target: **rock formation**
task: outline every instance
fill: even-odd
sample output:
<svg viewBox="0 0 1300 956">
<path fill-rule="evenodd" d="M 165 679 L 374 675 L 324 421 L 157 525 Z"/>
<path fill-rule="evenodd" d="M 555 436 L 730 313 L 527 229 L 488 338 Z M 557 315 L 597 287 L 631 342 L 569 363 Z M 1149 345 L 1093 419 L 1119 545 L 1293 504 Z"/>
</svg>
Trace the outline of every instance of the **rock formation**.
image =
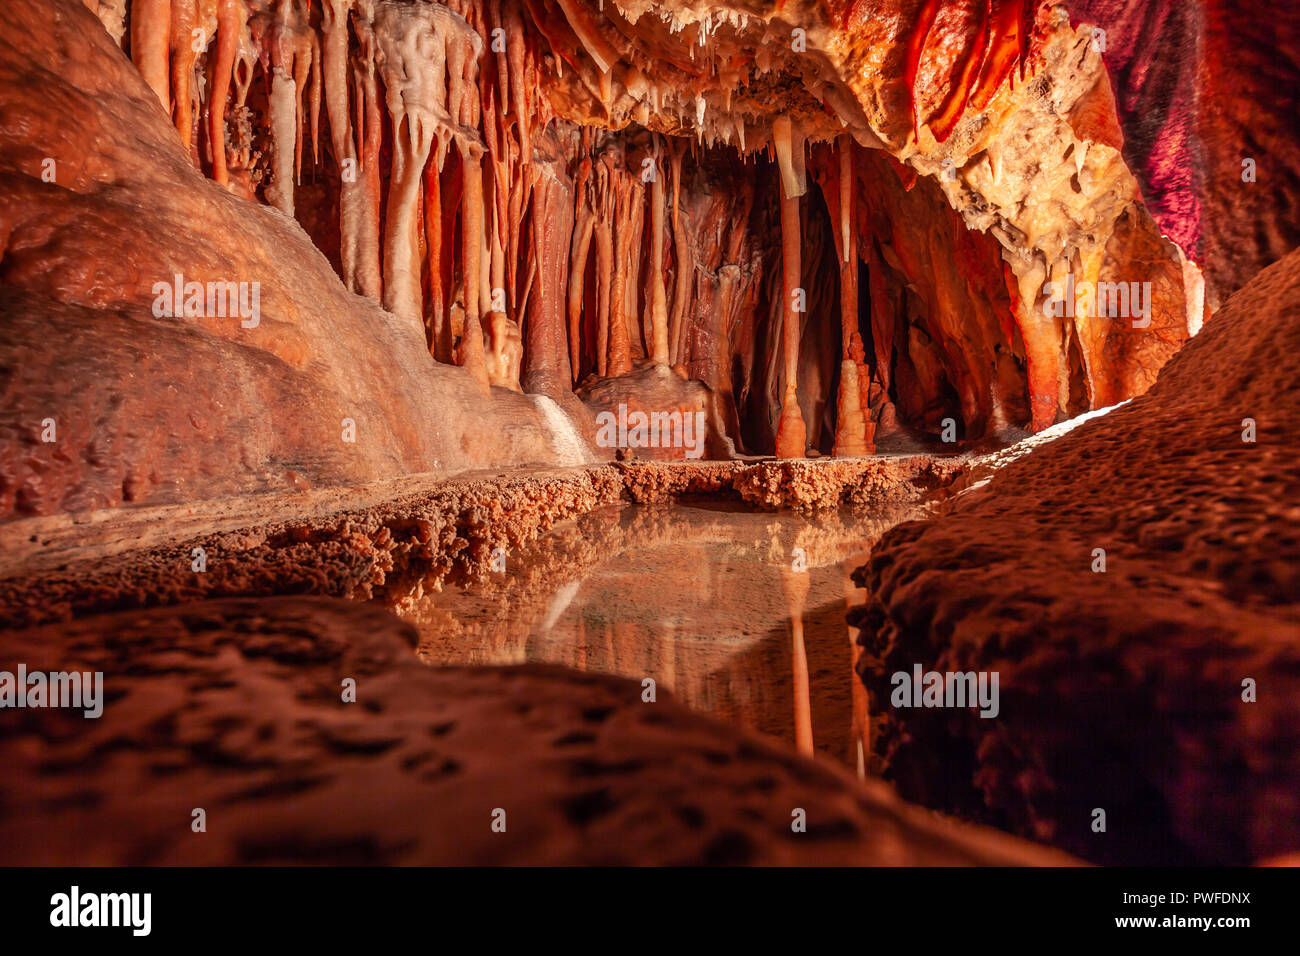
<svg viewBox="0 0 1300 956">
<path fill-rule="evenodd" d="M 1290 385 L 1300 369 L 1300 251 L 1263 271 L 1228 302 L 1208 327 L 1167 364 L 1151 391 L 1008 464 L 935 521 L 903 525 L 886 535 L 859 576 L 869 600 L 855 618 L 865 651 L 858 667 L 876 703 L 877 750 L 905 796 L 1066 848 L 1095 862 L 1247 864 L 1293 849 L 1300 837 L 1296 800 L 1300 779 L 1296 729 L 1300 724 L 1298 573 L 1294 559 L 1300 403 Z M 999 671 L 1002 707 L 996 721 L 969 712 L 889 708 L 891 675 L 919 663 L 928 671 Z M 1094 808 L 1107 811 L 1107 832 L 1091 830 Z"/>
</svg>

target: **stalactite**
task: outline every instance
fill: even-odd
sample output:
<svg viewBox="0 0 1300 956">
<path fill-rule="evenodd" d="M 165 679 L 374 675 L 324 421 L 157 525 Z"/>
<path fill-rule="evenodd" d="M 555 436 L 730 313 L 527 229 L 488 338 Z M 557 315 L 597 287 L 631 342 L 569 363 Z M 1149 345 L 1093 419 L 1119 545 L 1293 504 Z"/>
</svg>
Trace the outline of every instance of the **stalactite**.
<svg viewBox="0 0 1300 956">
<path fill-rule="evenodd" d="M 298 88 L 294 75 L 295 49 L 296 45 L 294 8 L 292 2 L 282 2 L 278 7 L 268 39 L 271 78 L 270 111 L 273 181 L 267 192 L 272 204 L 290 217 L 294 217 L 295 160 L 299 129 Z"/>
<path fill-rule="evenodd" d="M 568 323 L 572 384 L 576 385 L 580 369 L 582 339 L 581 334 L 581 316 L 585 291 L 585 277 L 596 220 L 591 204 L 588 182 L 592 172 L 592 164 L 589 158 L 584 158 L 579 165 L 574 181 L 575 209 L 576 226 L 573 233 L 568 290 Z"/>
<path fill-rule="evenodd" d="M 672 345 L 672 362 L 674 366 L 684 366 L 688 361 L 685 345 L 687 321 L 685 317 L 689 299 L 694 270 L 693 255 L 687 230 L 681 218 L 681 163 L 685 145 L 678 140 L 673 147 L 671 159 L 673 184 L 673 198 L 672 225 L 676 266 L 674 288 L 674 298 L 669 332 Z"/>
<path fill-rule="evenodd" d="M 295 92 L 295 104 L 294 186 L 301 185 L 302 153 L 305 140 L 304 131 L 304 113 L 302 102 L 304 98 L 309 98 L 312 73 L 312 33 L 304 33 L 301 44 L 296 44 L 293 62 L 293 72 Z"/>
<path fill-rule="evenodd" d="M 573 197 L 568 179 L 557 172 L 557 165 L 537 164 L 533 194 L 532 238 L 532 262 L 536 264 L 536 290 L 531 298 L 526 329 L 525 382 L 530 393 L 540 393 L 558 401 L 567 394 L 571 386 L 570 350 L 566 343 L 566 286 L 570 273 L 567 254 L 572 245 L 574 225 Z"/>
<path fill-rule="evenodd" d="M 158 97 L 165 112 L 170 116 L 170 71 L 169 67 L 171 0 L 134 0 L 130 27 L 132 59 L 146 83 Z"/>
<path fill-rule="evenodd" d="M 209 139 L 212 156 L 213 179 L 223 187 L 229 183 L 226 149 L 226 126 L 225 119 L 239 38 L 246 16 L 242 0 L 219 0 L 217 11 L 217 31 L 212 93 L 208 105 Z"/>
<path fill-rule="evenodd" d="M 191 145 L 193 126 L 194 93 L 192 87 L 195 63 L 198 57 L 194 35 L 201 12 L 197 10 L 195 0 L 175 0 L 172 5 L 171 16 L 170 61 L 170 85 L 172 102 L 173 122 L 183 146 L 188 153 Z"/>
<path fill-rule="evenodd" d="M 447 78 L 448 51 L 465 45 L 476 52 L 481 42 L 465 22 L 444 8 L 383 1 L 376 8 L 375 33 L 379 43 L 378 66 L 383 77 L 393 132 L 392 164 L 384 239 L 384 305 L 388 310 L 424 327 L 420 261 L 418 257 L 419 226 L 416 220 L 424 169 L 431 153 L 435 132 L 439 127 L 448 134 L 459 129 L 447 112 L 449 92 L 463 97 L 459 77 Z M 438 38 L 440 43 L 427 43 L 429 34 Z"/>
<path fill-rule="evenodd" d="M 281 63 L 273 66 L 272 83 L 270 102 L 270 123 L 273 146 L 273 183 L 267 194 L 274 205 L 288 216 L 294 217 L 294 152 L 296 141 L 296 85 L 290 72 Z"/>
<path fill-rule="evenodd" d="M 355 22 L 358 39 L 358 49 L 352 69 L 356 89 L 354 95 L 357 106 L 357 141 L 359 148 L 358 176 L 359 180 L 356 259 L 356 292 L 378 301 L 382 300 L 380 224 L 381 179 L 380 174 L 380 155 L 383 133 L 376 69 L 377 42 L 369 21 L 358 18 Z"/>
<path fill-rule="evenodd" d="M 663 175 L 658 137 L 655 141 L 654 170 L 651 192 L 651 233 L 652 249 L 650 279 L 650 308 L 652 327 L 651 360 L 658 365 L 667 365 L 669 360 L 667 300 L 663 271 L 664 219 L 664 192 Z"/>
<path fill-rule="evenodd" d="M 441 178 L 437 164 L 429 161 L 424 168 L 424 217 L 427 263 L 428 291 L 426 298 L 426 313 L 431 352 L 438 361 L 448 363 L 452 361 L 452 335 L 446 308 L 446 294 L 442 279 L 443 269 L 443 228 Z"/>
<path fill-rule="evenodd" d="M 782 238 L 783 288 L 783 351 L 785 384 L 781 415 L 776 436 L 776 456 L 782 458 L 804 458 L 806 451 L 806 430 L 797 398 L 797 375 L 800 334 L 800 315 L 795 307 L 797 290 L 801 290 L 801 235 L 799 197 L 806 190 L 806 184 L 795 177 L 795 139 L 789 118 L 782 116 L 774 122 L 773 137 L 781 175 L 780 203 Z M 802 167 L 802 142 L 798 140 L 798 156 Z"/>
<path fill-rule="evenodd" d="M 597 374 L 602 377 L 609 374 L 608 352 L 611 334 L 612 290 L 614 266 L 614 243 L 613 234 L 614 200 L 612 182 L 612 154 L 607 151 L 596 166 L 599 211 L 595 229 L 598 324 L 597 329 Z"/>
<path fill-rule="evenodd" d="M 463 141 L 459 141 L 463 182 L 462 206 L 464 323 L 458 356 L 459 364 L 466 368 L 480 385 L 485 394 L 489 391 L 489 381 L 486 364 L 480 315 L 479 291 L 483 221 L 482 172 L 480 156 Z"/>
</svg>

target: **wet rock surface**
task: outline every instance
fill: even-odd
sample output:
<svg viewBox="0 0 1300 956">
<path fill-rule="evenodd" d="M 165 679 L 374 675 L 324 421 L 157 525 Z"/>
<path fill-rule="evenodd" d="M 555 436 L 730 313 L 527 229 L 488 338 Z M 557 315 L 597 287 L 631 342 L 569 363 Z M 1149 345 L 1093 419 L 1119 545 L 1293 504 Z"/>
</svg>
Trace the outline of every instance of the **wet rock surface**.
<svg viewBox="0 0 1300 956">
<path fill-rule="evenodd" d="M 866 649 L 859 668 L 879 715 L 878 750 L 904 797 L 994 823 L 1097 861 L 1116 863 L 1246 863 L 1291 851 L 1300 843 L 1300 616 L 1294 600 L 1300 589 L 1297 443 L 1300 405 L 1292 385 L 1300 369 L 1300 252 L 1257 275 L 1165 368 L 1150 392 L 1008 464 L 934 520 L 902 525 L 886 534 L 857 578 L 870 594 L 865 609 L 853 615 Z M 977 670 L 1000 673 L 1001 713 L 993 720 L 962 710 L 889 707 L 892 674 L 918 664 L 937 672 Z M 1105 834 L 1091 830 L 1097 807 L 1108 815 Z M 1105 572 L 1096 572 L 1096 549 L 1105 549 Z"/>
</svg>

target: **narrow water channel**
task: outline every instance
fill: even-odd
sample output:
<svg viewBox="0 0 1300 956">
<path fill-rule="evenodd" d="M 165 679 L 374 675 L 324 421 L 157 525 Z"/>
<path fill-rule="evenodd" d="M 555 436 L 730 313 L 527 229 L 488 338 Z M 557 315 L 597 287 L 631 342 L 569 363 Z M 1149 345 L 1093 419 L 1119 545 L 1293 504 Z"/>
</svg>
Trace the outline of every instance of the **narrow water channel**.
<svg viewBox="0 0 1300 956">
<path fill-rule="evenodd" d="M 427 594 L 399 610 L 421 630 L 420 656 L 433 665 L 545 662 L 653 681 L 689 706 L 842 762 L 862 773 L 869 746 L 865 692 L 853 673 L 856 633 L 845 621 L 846 610 L 864 598 L 849 577 L 882 532 L 911 513 L 866 516 L 844 512 L 809 518 L 787 513 L 760 513 L 717 501 L 681 501 L 654 506 L 614 505 L 556 527 L 527 548 L 504 556 L 505 570 L 472 587 Z"/>
</svg>

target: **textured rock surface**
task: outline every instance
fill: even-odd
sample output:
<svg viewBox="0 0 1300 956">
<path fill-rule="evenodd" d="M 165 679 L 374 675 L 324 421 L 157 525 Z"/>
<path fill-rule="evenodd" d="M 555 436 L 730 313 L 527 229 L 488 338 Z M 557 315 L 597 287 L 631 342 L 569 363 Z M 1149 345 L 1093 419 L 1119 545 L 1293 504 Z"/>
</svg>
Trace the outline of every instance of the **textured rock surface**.
<svg viewBox="0 0 1300 956">
<path fill-rule="evenodd" d="M 5 7 L 12 26 L 0 43 L 0 381 L 5 398 L 0 416 L 0 518 L 144 503 L 159 504 L 239 493 L 361 482 L 397 473 L 524 462 L 580 463 L 552 441 L 552 431 L 531 399 L 499 390 L 491 402 L 475 395 L 464 372 L 435 363 L 425 348 L 423 330 L 346 291 L 302 229 L 281 213 L 225 192 L 196 170 L 139 74 L 80 2 L 16 0 Z M 260 313 L 256 326 L 242 327 L 240 317 L 156 318 L 154 283 L 171 283 L 177 273 L 187 282 L 229 282 L 258 284 Z M 45 419 L 54 419 L 57 442 L 42 442 Z M 355 443 L 344 441 L 345 419 L 355 421 Z"/>
<path fill-rule="evenodd" d="M 881 785 L 859 786 L 842 773 L 776 748 L 757 737 L 693 713 L 665 698 L 643 704 L 640 683 L 546 666 L 432 670 L 414 658 L 415 630 L 383 611 L 324 599 L 291 597 L 262 601 L 202 602 L 177 610 L 126 613 L 10 636 L 5 650 L 33 668 L 103 670 L 107 704 L 97 721 L 50 709 L 1 712 L 0 863 L 8 864 L 1063 864 L 1070 858 L 988 831 L 952 823 L 901 803 Z M 341 703 L 341 684 L 348 676 L 356 680 L 357 702 Z M 807 811 L 807 832 L 791 832 L 794 809 Z M 194 809 L 206 812 L 206 832 L 192 832 Z M 493 812 L 505 811 L 506 832 L 492 831 Z"/>
<path fill-rule="evenodd" d="M 902 525 L 886 535 L 859 576 L 871 596 L 856 621 L 866 647 L 859 669 L 881 715 L 878 747 L 905 797 L 984 819 L 1101 862 L 1244 863 L 1294 850 L 1300 843 L 1300 589 L 1300 468 L 1297 464 L 1300 402 L 1293 384 L 1300 372 L 1300 251 L 1256 276 L 1163 371 L 1153 390 L 1000 469 L 987 485 L 964 494 L 941 519 Z M 1000 673 L 1001 714 L 992 720 L 961 710 L 905 710 L 888 707 L 891 674 L 916 663 L 937 671 L 992 670 Z M 1091 832 L 1094 807 L 1107 811 L 1107 833 Z M 1243 702 L 1243 680 L 1257 683 L 1257 703 Z M 1094 573 L 1095 548 L 1106 549 L 1106 573 Z M 1243 442 L 1244 419 L 1255 421 L 1257 442 Z"/>
</svg>

